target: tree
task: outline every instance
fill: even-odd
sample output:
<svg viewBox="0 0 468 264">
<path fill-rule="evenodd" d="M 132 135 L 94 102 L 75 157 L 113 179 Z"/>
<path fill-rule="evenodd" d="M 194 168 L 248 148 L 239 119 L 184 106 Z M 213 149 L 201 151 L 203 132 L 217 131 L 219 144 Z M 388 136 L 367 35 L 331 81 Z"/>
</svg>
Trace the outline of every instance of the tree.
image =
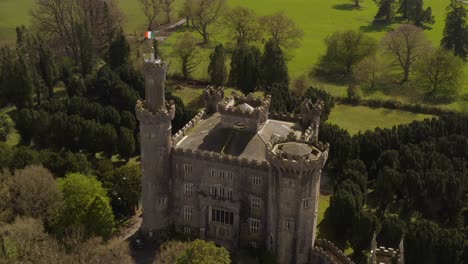
<svg viewBox="0 0 468 264">
<path fill-rule="evenodd" d="M 353 4 L 354 2 L 354 7 L 360 7 L 360 1 L 363 1 L 361 0 L 352 0 Z"/>
<path fill-rule="evenodd" d="M 14 123 L 12 119 L 6 114 L 4 114 L 0 113 L 0 141 L 6 141 L 8 136 L 13 129 L 14 127 Z"/>
<path fill-rule="evenodd" d="M 355 199 L 352 194 L 345 190 L 340 189 L 331 196 L 329 211 L 331 222 L 333 226 L 334 233 L 336 237 L 339 241 L 345 241 L 352 225 L 349 221 L 343 221 L 343 219 L 352 219 L 358 214 L 358 209 L 355 203 Z"/>
<path fill-rule="evenodd" d="M 387 53 L 391 54 L 396 64 L 400 66 L 403 71 L 403 77 L 402 82 L 406 82 L 409 80 L 410 72 L 414 64 L 425 51 L 426 51 L 430 44 L 425 37 L 422 29 L 412 25 L 404 24 L 387 34 L 382 41 Z"/>
<path fill-rule="evenodd" d="M 12 192 L 11 194 L 10 188 L 12 184 L 12 178 L 9 173 L 2 172 L 1 174 L 0 172 L 0 226 L 13 220 L 14 218 L 14 213 L 13 209 L 11 205 L 13 197 L 12 196 Z"/>
<path fill-rule="evenodd" d="M 258 39 L 260 33 L 260 29 L 257 17 L 255 11 L 241 6 L 238 6 L 231 9 L 226 13 L 225 18 L 226 25 L 230 28 L 231 33 L 233 37 L 236 41 L 237 45 L 248 44 Z"/>
<path fill-rule="evenodd" d="M 53 53 L 50 47 L 44 40 L 44 39 L 37 35 L 37 40 L 36 47 L 38 55 L 37 66 L 37 70 L 42 78 L 45 84 L 48 89 L 48 98 L 52 98 L 54 94 L 53 88 L 58 77 L 58 72 L 56 61 Z"/>
<path fill-rule="evenodd" d="M 381 229 L 378 235 L 377 239 L 380 245 L 387 247 L 396 248 L 405 234 L 406 232 L 406 223 L 399 219 L 397 215 L 386 215 L 381 224 Z"/>
<path fill-rule="evenodd" d="M 164 10 L 166 17 L 165 23 L 168 24 L 172 23 L 171 22 L 171 18 L 172 4 L 173 4 L 175 0 L 162 0 L 162 9 Z"/>
<path fill-rule="evenodd" d="M 178 57 L 181 62 L 181 70 L 184 78 L 187 79 L 190 75 L 200 63 L 202 61 L 198 57 L 197 40 L 189 31 L 178 37 L 174 46 L 173 51 L 174 55 Z"/>
<path fill-rule="evenodd" d="M 127 164 L 127 165 L 111 170 L 103 172 L 103 184 L 110 192 L 111 204 L 116 214 L 123 217 L 133 215 L 138 205 L 139 200 L 141 196 L 141 168 L 135 164 L 131 165 Z"/>
<path fill-rule="evenodd" d="M 112 125 L 108 124 L 103 125 L 105 126 L 99 126 L 97 132 L 98 138 L 100 138 L 101 144 L 101 150 L 103 150 L 109 156 L 113 154 L 116 149 L 116 143 L 118 139 L 118 137 L 117 133 L 115 129 Z"/>
<path fill-rule="evenodd" d="M 231 263 L 228 251 L 222 247 L 217 247 L 213 242 L 209 242 L 197 239 L 197 240 L 190 242 L 170 241 L 165 243 L 161 246 L 161 250 L 159 256 L 155 262 L 155 264 L 173 264 L 171 263 L 184 264 L 197 263 L 216 264 Z"/>
<path fill-rule="evenodd" d="M 267 32 L 267 37 L 272 39 L 281 47 L 288 50 L 296 48 L 300 46 L 300 40 L 304 34 L 302 30 L 297 26 L 291 18 L 287 17 L 284 12 L 279 12 L 272 15 L 266 16 L 260 18 L 260 23 L 261 27 Z"/>
<path fill-rule="evenodd" d="M 392 203 L 395 192 L 398 189 L 402 182 L 402 178 L 399 172 L 392 168 L 385 166 L 383 170 L 378 174 L 376 186 L 376 193 L 378 197 L 379 201 L 379 206 L 382 211 L 385 211 L 388 205 Z"/>
<path fill-rule="evenodd" d="M 143 12 L 147 20 L 148 25 L 146 30 L 150 31 L 154 29 L 155 25 L 154 26 L 155 21 L 162 9 L 162 1 L 160 0 L 139 0 Z"/>
<path fill-rule="evenodd" d="M 446 97 L 452 98 L 457 96 L 459 88 L 459 83 L 463 74 L 463 61 L 448 51 L 440 48 L 430 52 L 432 53 L 423 54 L 415 66 L 415 70 L 418 82 L 425 93 L 429 98 Z"/>
<path fill-rule="evenodd" d="M 265 45 L 264 53 L 261 59 L 260 69 L 261 81 L 264 88 L 269 87 L 275 83 L 282 84 L 289 86 L 289 81 L 288 68 L 282 51 L 278 44 L 274 41 L 271 38 Z"/>
<path fill-rule="evenodd" d="M 403 19 L 413 22 L 417 26 L 423 26 L 424 23 L 431 24 L 435 24 L 434 16 L 432 16 L 432 11 L 431 6 L 424 10 L 423 5 L 423 0 L 400 0 L 400 4 L 398 8 L 398 13 L 402 14 Z"/>
<path fill-rule="evenodd" d="M 229 77 L 229 81 L 230 85 L 240 89 L 243 93 L 247 94 L 254 91 L 257 86 L 259 82 L 260 76 L 259 70 L 260 66 L 260 52 L 258 48 L 251 46 L 247 46 L 243 45 L 238 47 L 233 51 L 231 61 L 231 68 Z"/>
<path fill-rule="evenodd" d="M 93 177 L 78 173 L 71 173 L 64 178 L 59 180 L 59 184 L 64 196 L 64 208 L 62 211 L 57 224 L 54 229 L 58 235 L 63 237 L 70 229 L 77 228 L 85 228 L 85 237 L 92 235 L 102 236 L 104 238 L 109 238 L 110 230 L 113 230 L 114 224 L 113 216 L 106 190 L 103 187 L 101 183 Z"/>
<path fill-rule="evenodd" d="M 376 55 L 372 55 L 374 56 L 369 56 L 365 58 L 357 64 L 354 73 L 354 79 L 364 87 L 373 91 L 377 88 L 377 86 L 384 83 L 388 76 L 388 67 L 389 67 L 388 63 L 380 57 Z"/>
<path fill-rule="evenodd" d="M 468 54 L 468 29 L 466 23 L 467 17 L 467 13 L 465 8 L 461 2 L 452 1 L 447 8 L 447 13 L 445 21 L 445 27 L 443 33 L 443 37 L 441 41 L 441 46 L 448 50 L 452 50 L 455 55 L 465 59 Z"/>
<path fill-rule="evenodd" d="M 192 24 L 194 29 L 201 35 L 203 39 L 203 43 L 206 44 L 209 42 L 209 37 L 210 35 L 209 28 L 212 24 L 216 22 L 224 10 L 226 4 L 226 0 L 191 0 L 190 8 L 190 16 L 192 20 Z"/>
<path fill-rule="evenodd" d="M 325 41 L 327 48 L 326 52 L 320 59 L 318 64 L 315 69 L 315 76 L 324 76 L 331 79 L 345 81 L 352 78 L 355 66 L 366 57 L 374 54 L 378 45 L 375 40 L 366 36 L 363 32 L 349 30 L 347 31 L 339 31 L 334 33 L 326 38 Z"/>
<path fill-rule="evenodd" d="M 353 220 L 352 233 L 350 243 L 354 251 L 354 257 L 362 260 L 365 256 L 363 250 L 368 249 L 372 239 L 374 233 L 378 233 L 380 229 L 380 225 L 379 220 L 376 215 L 370 212 L 363 211 L 356 216 Z"/>
<path fill-rule="evenodd" d="M 269 94 L 272 96 L 271 104 L 270 109 L 272 112 L 281 113 L 290 113 L 295 107 L 292 96 L 291 95 L 288 88 L 285 84 L 275 83 L 270 87 L 268 87 Z"/>
<path fill-rule="evenodd" d="M 130 46 L 126 39 L 126 38 L 122 29 L 121 29 L 119 33 L 114 40 L 110 45 L 109 50 L 109 56 L 108 58 L 111 69 L 115 69 L 122 65 L 126 64 L 129 62 L 130 50 Z"/>
<path fill-rule="evenodd" d="M 405 263 L 413 264 L 420 263 L 434 264 L 437 263 L 436 253 L 437 241 L 439 237 L 439 227 L 435 223 L 428 220 L 418 219 L 416 221 L 412 222 L 408 225 L 408 231 L 404 241 L 405 245 Z"/>
<path fill-rule="evenodd" d="M 77 24 L 82 28 L 87 29 L 89 40 L 85 43 L 91 43 L 91 49 L 97 52 L 106 53 L 109 45 L 112 34 L 119 26 L 123 20 L 123 16 L 114 0 L 108 1 L 100 0 L 88 1 L 66 0 L 38 0 L 31 12 L 33 28 L 37 29 L 44 37 L 50 41 L 53 46 L 58 47 L 58 52 L 64 52 L 71 57 L 75 65 L 80 65 L 83 57 L 82 51 L 84 47 L 82 40 L 83 30 L 78 30 Z"/>
<path fill-rule="evenodd" d="M 25 168 L 26 166 L 39 163 L 39 157 L 38 152 L 30 148 L 25 146 L 21 146 L 14 149 L 10 162 L 9 166 L 10 170 L 21 169 Z"/>
<path fill-rule="evenodd" d="M 12 195 L 12 207 L 17 215 L 39 219 L 48 224 L 52 224 L 56 222 L 63 204 L 63 195 L 56 181 L 50 171 L 41 166 L 33 165 L 16 171 L 13 176 L 11 189 Z"/>
<path fill-rule="evenodd" d="M 137 128 L 137 123 L 134 114 L 128 111 L 122 111 L 121 114 L 121 125 L 133 131 Z"/>
<path fill-rule="evenodd" d="M 215 48 L 213 52 L 211 53 L 210 58 L 210 63 L 208 67 L 208 72 L 210 76 L 210 80 L 213 85 L 222 86 L 225 84 L 227 77 L 227 70 L 225 62 L 226 60 L 226 53 L 223 45 L 219 43 Z"/>
<path fill-rule="evenodd" d="M 391 24 L 393 21 L 395 14 L 395 0 L 376 0 L 376 2 L 379 8 L 374 18 L 376 20 L 384 19 L 385 24 Z"/>
<path fill-rule="evenodd" d="M 118 139 L 118 143 L 117 148 L 120 155 L 125 158 L 128 159 L 134 154 L 135 150 L 135 140 L 133 132 L 129 129 L 124 127 L 120 127 L 120 131 Z"/>
</svg>

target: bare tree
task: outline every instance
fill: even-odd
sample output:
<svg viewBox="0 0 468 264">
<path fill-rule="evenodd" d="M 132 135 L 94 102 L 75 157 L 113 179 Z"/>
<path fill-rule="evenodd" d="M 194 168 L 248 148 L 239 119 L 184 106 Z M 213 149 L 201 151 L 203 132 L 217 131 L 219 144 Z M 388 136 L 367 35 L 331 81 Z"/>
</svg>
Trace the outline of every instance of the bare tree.
<svg viewBox="0 0 468 264">
<path fill-rule="evenodd" d="M 196 48 L 197 44 L 197 39 L 189 32 L 187 32 L 179 36 L 173 48 L 173 52 L 176 57 L 180 58 L 182 74 L 186 80 L 190 75 L 200 63 L 201 61 L 198 56 L 198 49 Z"/>
<path fill-rule="evenodd" d="M 162 7 L 165 13 L 166 17 L 165 23 L 168 24 L 172 23 L 171 22 L 171 20 L 172 4 L 173 4 L 175 0 L 159 0 L 162 1 Z"/>
<path fill-rule="evenodd" d="M 10 190 L 12 179 L 11 175 L 10 174 L 5 172 L 6 173 L 0 173 L 0 224 L 12 221 L 14 219 L 14 215 L 13 210 L 11 205 L 12 197 Z"/>
<path fill-rule="evenodd" d="M 147 20 L 148 25 L 147 30 L 153 30 L 155 25 L 154 26 L 155 21 L 159 14 L 162 10 L 162 1 L 160 0 L 139 0 L 141 5 L 142 10 Z"/>
<path fill-rule="evenodd" d="M 391 31 L 383 39 L 383 44 L 387 52 L 393 56 L 396 64 L 402 68 L 403 72 L 403 77 L 402 82 L 407 82 L 409 79 L 411 69 L 413 65 L 418 59 L 427 49 L 430 45 L 424 34 L 422 29 L 416 26 L 408 24 L 404 24 L 396 29 Z"/>
<path fill-rule="evenodd" d="M 388 73 L 388 69 L 390 65 L 386 64 L 379 56 L 373 55 L 365 58 L 356 65 L 355 73 L 354 73 L 356 81 L 358 82 L 367 88 L 374 90 L 374 88 L 385 80 Z"/>
<path fill-rule="evenodd" d="M 13 181 L 11 189 L 13 200 L 13 210 L 19 215 L 40 219 L 49 224 L 54 222 L 59 214 L 63 204 L 63 195 L 54 177 L 50 171 L 41 166 L 34 165 L 26 167 L 22 170 L 17 170 L 13 176 Z"/>
<path fill-rule="evenodd" d="M 257 17 L 254 11 L 250 9 L 243 7 L 238 6 L 231 9 L 226 13 L 225 18 L 226 24 L 231 30 L 234 39 L 236 39 L 238 45 L 251 42 L 257 40 L 259 36 L 259 26 Z"/>
<path fill-rule="evenodd" d="M 191 0 L 191 8 L 190 15 L 194 29 L 203 37 L 203 43 L 205 44 L 209 42 L 209 34 L 210 36 L 209 28 L 212 24 L 216 22 L 220 16 L 226 5 L 225 0 Z"/>
<path fill-rule="evenodd" d="M 81 45 L 80 44 L 80 35 L 78 28 L 80 27 L 88 29 L 91 36 L 91 40 L 94 47 L 98 52 L 104 52 L 105 47 L 110 44 L 109 39 L 120 26 L 123 21 L 123 16 L 114 0 L 37 0 L 34 7 L 31 12 L 32 18 L 32 25 L 58 48 L 63 48 L 67 55 L 71 56 L 77 65 L 79 61 Z"/>
<path fill-rule="evenodd" d="M 36 263 L 40 264 L 53 263 L 70 263 L 69 258 L 62 252 L 59 244 L 45 232 L 42 222 L 38 220 L 30 218 L 17 218 L 12 224 L 0 226 L 0 263 Z M 1 249 L 5 248 L 7 248 L 16 254 L 2 254 Z"/>
<path fill-rule="evenodd" d="M 267 32 L 269 38 L 271 38 L 278 43 L 279 46 L 286 49 L 290 49 L 299 47 L 300 45 L 299 41 L 303 36 L 303 32 L 295 23 L 291 18 L 287 17 L 284 12 L 279 12 L 272 15 L 261 17 L 260 20 L 261 27 Z"/>
</svg>

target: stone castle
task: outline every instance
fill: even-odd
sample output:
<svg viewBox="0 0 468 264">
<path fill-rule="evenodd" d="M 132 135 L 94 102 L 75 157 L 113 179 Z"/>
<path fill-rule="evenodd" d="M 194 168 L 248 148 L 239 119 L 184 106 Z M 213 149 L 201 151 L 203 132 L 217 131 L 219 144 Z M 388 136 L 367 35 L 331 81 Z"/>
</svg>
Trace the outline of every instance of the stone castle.
<svg viewBox="0 0 468 264">
<path fill-rule="evenodd" d="M 303 101 L 299 115 L 281 115 L 268 113 L 272 97 L 259 98 L 235 94 L 225 98 L 223 88 L 207 87 L 202 95 L 206 107 L 176 134 L 171 136 L 171 122 L 175 114 L 174 102 L 166 102 L 164 96 L 164 85 L 167 68 L 165 62 L 152 58 L 145 60 L 144 67 L 146 100 L 138 102 L 136 106 L 137 117 L 140 122 L 143 205 L 144 209 L 142 231 L 153 236 L 174 226 L 176 231 L 191 236 L 213 241 L 232 250 L 242 247 L 265 248 L 275 254 L 279 263 L 309 263 L 315 243 L 321 171 L 327 161 L 329 146 L 318 141 L 318 132 L 323 102 Z"/>
</svg>

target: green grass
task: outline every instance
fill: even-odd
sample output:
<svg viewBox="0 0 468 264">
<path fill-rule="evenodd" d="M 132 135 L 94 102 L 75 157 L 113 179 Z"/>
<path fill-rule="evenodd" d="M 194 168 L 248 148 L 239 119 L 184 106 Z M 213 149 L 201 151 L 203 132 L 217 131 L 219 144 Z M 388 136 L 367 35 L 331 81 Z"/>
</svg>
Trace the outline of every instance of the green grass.
<svg viewBox="0 0 468 264">
<path fill-rule="evenodd" d="M 0 0 L 0 46 L 14 43 L 16 34 L 15 28 L 20 25 L 24 25 L 29 26 L 30 22 L 29 10 L 35 0 Z"/>
<path fill-rule="evenodd" d="M 393 110 L 382 108 L 373 108 L 362 106 L 337 105 L 332 110 L 328 120 L 329 123 L 335 124 L 347 130 L 351 135 L 356 134 L 360 131 L 372 130 L 377 127 L 384 128 L 390 128 L 395 125 L 409 123 L 415 120 L 421 120 L 434 117 L 430 115 L 419 114 L 398 110 Z"/>
<path fill-rule="evenodd" d="M 322 195 L 321 193 L 319 200 L 319 204 L 318 219 L 318 223 L 319 225 L 324 218 L 325 212 L 328 208 L 330 205 L 330 199 L 331 195 Z"/>
</svg>

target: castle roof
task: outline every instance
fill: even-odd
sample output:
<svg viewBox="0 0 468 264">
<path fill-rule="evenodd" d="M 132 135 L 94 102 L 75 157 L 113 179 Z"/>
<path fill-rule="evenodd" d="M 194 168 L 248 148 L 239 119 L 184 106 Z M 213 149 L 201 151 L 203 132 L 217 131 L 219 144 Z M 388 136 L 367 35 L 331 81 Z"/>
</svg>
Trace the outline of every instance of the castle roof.
<svg viewBox="0 0 468 264">
<path fill-rule="evenodd" d="M 194 127 L 188 131 L 187 136 L 178 142 L 175 147 L 202 151 L 205 150 L 259 161 L 266 161 L 265 152 L 266 146 L 273 136 L 285 137 L 292 132 L 299 136 L 302 134 L 302 128 L 297 123 L 268 119 L 257 133 L 251 131 L 229 128 L 221 128 L 221 115 L 216 113 L 201 121 Z"/>
</svg>

